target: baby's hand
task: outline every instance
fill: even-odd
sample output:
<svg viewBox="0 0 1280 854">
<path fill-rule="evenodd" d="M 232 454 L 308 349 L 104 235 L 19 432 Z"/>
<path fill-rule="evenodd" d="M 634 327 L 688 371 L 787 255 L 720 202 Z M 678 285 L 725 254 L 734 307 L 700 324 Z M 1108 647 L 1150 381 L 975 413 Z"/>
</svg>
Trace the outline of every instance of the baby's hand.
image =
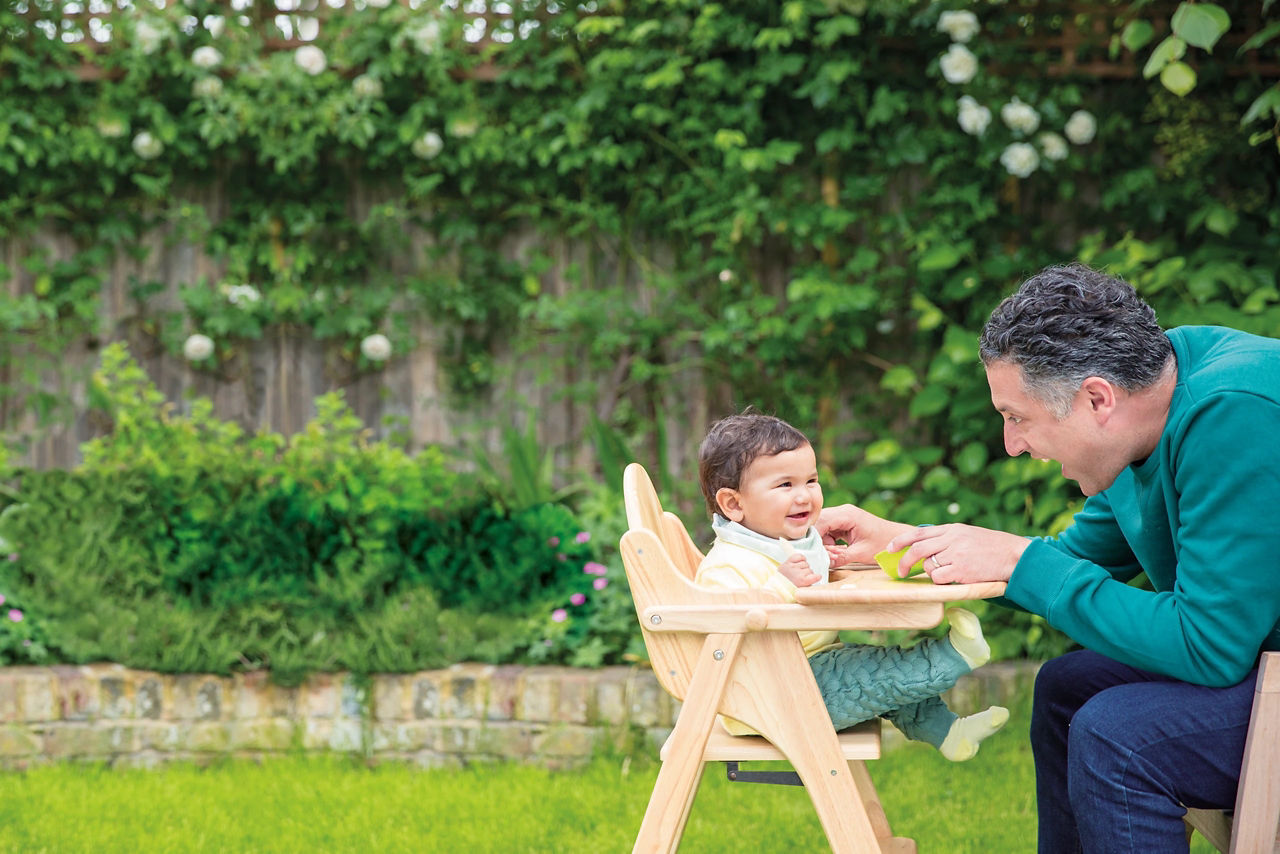
<svg viewBox="0 0 1280 854">
<path fill-rule="evenodd" d="M 779 565 L 778 571 L 797 587 L 806 587 L 815 584 L 819 579 L 816 573 L 811 572 L 807 561 L 803 555 L 798 553 L 793 553 Z"/>
</svg>

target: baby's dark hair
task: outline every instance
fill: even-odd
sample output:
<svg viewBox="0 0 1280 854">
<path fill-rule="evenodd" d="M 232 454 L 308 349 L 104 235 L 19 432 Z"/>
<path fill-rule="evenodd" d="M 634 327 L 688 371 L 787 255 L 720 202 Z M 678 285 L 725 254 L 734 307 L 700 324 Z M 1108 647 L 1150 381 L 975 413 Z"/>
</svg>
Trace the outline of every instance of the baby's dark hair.
<svg viewBox="0 0 1280 854">
<path fill-rule="evenodd" d="M 729 416 L 713 423 L 701 445 L 699 452 L 699 482 L 710 514 L 719 512 L 715 494 L 722 488 L 738 489 L 744 472 L 753 461 L 762 456 L 771 456 L 811 444 L 804 434 L 781 419 L 748 410 L 741 414 Z"/>
</svg>

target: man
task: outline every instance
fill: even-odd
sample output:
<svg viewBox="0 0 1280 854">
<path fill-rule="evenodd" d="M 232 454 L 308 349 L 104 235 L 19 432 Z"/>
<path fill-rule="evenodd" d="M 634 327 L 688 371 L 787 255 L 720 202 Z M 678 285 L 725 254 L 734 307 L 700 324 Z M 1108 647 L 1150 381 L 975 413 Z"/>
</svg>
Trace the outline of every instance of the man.
<svg viewBox="0 0 1280 854">
<path fill-rule="evenodd" d="M 1057 538 L 1032 538 L 959 524 L 917 528 L 884 520 L 848 505 L 825 510 L 819 527 L 828 542 L 844 539 L 848 547 L 831 547 L 835 565 L 910 546 L 900 560 L 900 573 L 921 560 L 934 583 L 1007 580 L 1007 600 L 1048 620 L 1086 648 L 1046 663 L 1037 677 L 1031 735 L 1036 767 L 1040 852 L 1185 852 L 1184 807 L 1229 808 L 1234 804 L 1260 650 L 1280 647 L 1280 416 L 1280 342 L 1219 327 L 1184 327 L 1162 332 L 1150 307 L 1123 281 L 1080 265 L 1044 269 L 996 308 L 983 330 L 979 348 L 1009 454 L 1056 460 L 1088 497 L 1072 525 Z M 1153 591 L 1126 583 L 1145 572 Z"/>
</svg>

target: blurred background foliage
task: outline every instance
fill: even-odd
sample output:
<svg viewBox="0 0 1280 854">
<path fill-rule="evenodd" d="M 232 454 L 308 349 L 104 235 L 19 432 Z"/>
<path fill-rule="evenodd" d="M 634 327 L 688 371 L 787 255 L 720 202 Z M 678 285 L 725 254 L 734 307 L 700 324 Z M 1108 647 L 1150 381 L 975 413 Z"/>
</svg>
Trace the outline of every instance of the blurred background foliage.
<svg viewBox="0 0 1280 854">
<path fill-rule="evenodd" d="M 205 406 L 176 417 L 123 352 L 108 348 L 93 400 L 106 424 L 72 473 L 13 471 L 0 528 L 14 557 L 0 571 L 0 590 L 27 609 L 24 621 L 0 620 L 0 655 L 114 659 L 160 669 L 266 667 L 287 676 L 312 668 L 401 669 L 463 659 L 616 663 L 639 650 L 614 548 L 623 525 L 617 483 L 625 461 L 642 460 L 701 543 L 707 542 L 685 435 L 668 435 L 671 402 L 698 400 L 696 427 L 752 404 L 809 432 L 820 454 L 828 503 L 851 501 L 911 523 L 961 520 L 1036 535 L 1061 530 L 1080 500 L 1053 464 L 1005 457 L 975 348 L 978 329 L 997 300 L 1042 266 L 1078 259 L 1126 277 L 1156 308 L 1165 326 L 1213 322 L 1280 336 L 1280 48 L 1273 3 L 951 2 L 836 0 L 468 4 L 332 3 L 273 9 L 207 1 L 100 8 L 27 0 L 0 11 L 1 278 L 15 283 L 0 298 L 0 400 L 57 418 L 61 402 L 42 381 L 74 342 L 121 337 L 99 323 L 102 277 L 115 258 L 145 255 L 158 224 L 217 260 L 227 276 L 183 289 L 177 311 L 152 300 L 156 283 L 138 282 L 132 295 L 148 335 L 177 356 L 197 332 L 215 345 L 195 366 L 214 371 L 243 343 L 281 326 L 303 329 L 344 357 L 369 367 L 368 335 L 385 333 L 397 353 L 415 349 L 415 318 L 449 326 L 447 364 L 457 402 L 492 386 L 496 341 L 555 355 L 581 378 L 562 392 L 592 414 L 582 435 L 550 436 L 515 409 L 501 449 L 413 448 L 365 433 L 338 397 L 320 397 L 315 422 L 298 436 L 242 432 Z M 1036 618 L 990 607 L 983 612 L 998 657 L 1053 655 L 1069 643 Z M 601 249 L 615 265 L 570 264 L 566 287 L 551 287 L 552 241 L 567 238 Z M 433 260 L 410 274 L 380 263 L 411 228 L 432 235 Z M 234 189 L 220 218 L 173 198 L 177 190 L 216 184 Z M 567 470 L 551 454 L 569 444 L 592 445 L 591 466 Z M 53 226 L 75 249 L 58 259 L 31 235 Z M 357 217 L 349 201 L 353 184 L 379 192 L 381 201 Z M 502 239 L 528 227 L 541 236 L 513 255 Z M 230 300 L 228 288 L 246 283 L 257 298 Z"/>
</svg>

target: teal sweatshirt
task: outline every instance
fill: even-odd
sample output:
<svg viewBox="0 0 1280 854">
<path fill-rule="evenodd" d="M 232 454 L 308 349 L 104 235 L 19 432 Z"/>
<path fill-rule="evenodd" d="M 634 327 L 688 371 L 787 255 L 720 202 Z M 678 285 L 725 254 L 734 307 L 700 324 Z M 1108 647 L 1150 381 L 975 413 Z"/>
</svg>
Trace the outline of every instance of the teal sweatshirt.
<svg viewBox="0 0 1280 854">
<path fill-rule="evenodd" d="M 1124 663 L 1197 684 L 1220 687 L 1240 682 L 1255 664 L 1260 649 L 1280 649 L 1280 341 L 1219 327 L 1182 327 L 1168 331 L 1178 363 L 1178 380 L 1163 433 L 1151 456 L 1126 468 L 1111 487 L 1087 500 L 1069 528 L 1056 538 L 1035 538 L 1017 563 L 1005 593 L 1008 600 L 1040 616 L 1082 645 Z M 1155 593 L 1126 584 L 1144 571 Z"/>
</svg>

